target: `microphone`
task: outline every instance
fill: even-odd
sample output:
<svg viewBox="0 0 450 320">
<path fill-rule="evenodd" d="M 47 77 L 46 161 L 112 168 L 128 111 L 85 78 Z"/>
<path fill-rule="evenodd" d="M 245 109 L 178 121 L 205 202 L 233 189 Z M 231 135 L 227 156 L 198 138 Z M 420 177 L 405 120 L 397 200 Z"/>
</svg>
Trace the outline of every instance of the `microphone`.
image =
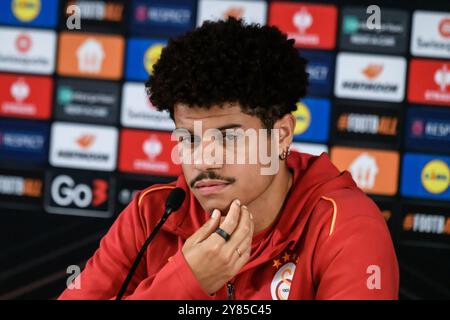
<svg viewBox="0 0 450 320">
<path fill-rule="evenodd" d="M 185 198 L 186 194 L 184 190 L 180 188 L 174 188 L 170 193 L 166 201 L 164 214 L 149 236 L 144 243 L 135 260 L 117 295 L 115 300 L 121 300 L 121 299 L 126 291 L 127 287 L 133 276 L 147 248 L 160 229 L 172 212 L 178 210 L 181 206 Z"/>
</svg>

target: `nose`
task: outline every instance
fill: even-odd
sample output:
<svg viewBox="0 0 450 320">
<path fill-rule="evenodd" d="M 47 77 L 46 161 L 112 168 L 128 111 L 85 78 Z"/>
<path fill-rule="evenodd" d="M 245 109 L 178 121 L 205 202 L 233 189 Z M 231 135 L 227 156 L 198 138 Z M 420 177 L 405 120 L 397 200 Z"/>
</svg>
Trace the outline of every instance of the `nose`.
<svg viewBox="0 0 450 320">
<path fill-rule="evenodd" d="M 201 145 L 194 150 L 194 154 L 193 158 L 194 162 L 194 168 L 200 171 L 204 171 L 221 169 L 223 166 L 223 150 L 220 146 L 215 145 L 213 141 L 203 141 L 202 139 Z"/>
</svg>

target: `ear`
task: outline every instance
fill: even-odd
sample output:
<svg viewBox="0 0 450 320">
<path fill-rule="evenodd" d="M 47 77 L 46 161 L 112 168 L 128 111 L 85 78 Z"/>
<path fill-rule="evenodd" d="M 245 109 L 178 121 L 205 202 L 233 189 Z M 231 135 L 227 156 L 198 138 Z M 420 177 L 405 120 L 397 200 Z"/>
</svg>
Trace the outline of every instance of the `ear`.
<svg viewBox="0 0 450 320">
<path fill-rule="evenodd" d="M 296 119 L 292 113 L 288 113 L 274 123 L 274 129 L 278 129 L 280 134 L 279 139 L 279 146 L 280 150 L 284 150 L 285 149 L 292 143 L 293 139 L 294 131 L 296 123 Z"/>
</svg>

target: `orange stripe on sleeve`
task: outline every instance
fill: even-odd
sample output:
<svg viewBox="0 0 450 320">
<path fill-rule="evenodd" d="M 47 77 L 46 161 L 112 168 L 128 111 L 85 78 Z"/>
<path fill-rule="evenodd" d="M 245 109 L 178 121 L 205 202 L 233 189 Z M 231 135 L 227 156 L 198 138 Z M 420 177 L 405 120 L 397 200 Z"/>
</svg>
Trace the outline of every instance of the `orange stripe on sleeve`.
<svg viewBox="0 0 450 320">
<path fill-rule="evenodd" d="M 334 230 L 337 213 L 337 206 L 335 201 L 334 200 L 334 199 L 323 196 L 322 197 L 323 199 L 331 202 L 333 206 L 333 213 L 331 225 L 329 233 L 329 237 L 333 232 Z"/>
<path fill-rule="evenodd" d="M 176 187 L 174 186 L 159 186 L 161 187 L 157 187 L 150 189 L 149 189 L 143 192 L 140 196 L 138 200 L 138 206 L 142 205 L 141 204 L 141 202 L 145 196 L 151 192 L 159 190 L 169 189 L 173 189 Z"/>
</svg>

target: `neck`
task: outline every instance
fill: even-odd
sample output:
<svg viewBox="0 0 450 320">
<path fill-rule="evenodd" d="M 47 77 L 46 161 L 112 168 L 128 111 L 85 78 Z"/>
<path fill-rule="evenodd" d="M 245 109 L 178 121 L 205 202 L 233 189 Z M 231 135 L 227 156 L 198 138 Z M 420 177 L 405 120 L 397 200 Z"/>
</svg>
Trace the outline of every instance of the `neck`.
<svg viewBox="0 0 450 320">
<path fill-rule="evenodd" d="M 293 176 L 286 164 L 284 162 L 280 164 L 280 170 L 268 188 L 256 199 L 252 202 L 248 204 L 249 211 L 254 213 L 254 235 L 268 227 L 272 224 L 279 214 L 293 181 Z"/>
</svg>

